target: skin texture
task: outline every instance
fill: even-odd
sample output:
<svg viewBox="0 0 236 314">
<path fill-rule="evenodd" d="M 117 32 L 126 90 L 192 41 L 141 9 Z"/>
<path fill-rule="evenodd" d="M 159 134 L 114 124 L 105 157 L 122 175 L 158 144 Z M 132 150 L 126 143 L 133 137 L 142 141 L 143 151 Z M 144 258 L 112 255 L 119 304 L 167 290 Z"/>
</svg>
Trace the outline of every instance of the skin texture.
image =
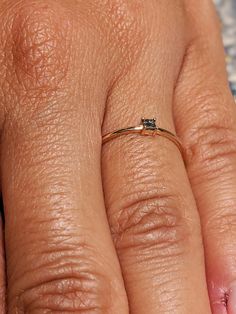
<svg viewBox="0 0 236 314">
<path fill-rule="evenodd" d="M 3 223 L 1 218 L 0 223 L 0 232 L 1 230 L 0 239 L 1 246 L 0 251 L 0 313 L 5 313 L 6 309 L 5 304 L 6 306 L 6 274 L 5 263 L 4 248 L 3 229 Z"/>
<path fill-rule="evenodd" d="M 235 105 L 228 89 L 218 20 L 210 0 L 159 0 L 104 0 L 100 1 L 64 0 L 26 0 L 22 1 L 0 0 L 0 117 L 1 139 L 1 182 L 5 215 L 4 238 L 7 272 L 5 277 L 5 259 L 0 259 L 0 296 L 2 312 L 22 314 L 26 313 L 147 314 L 234 314 L 236 310 L 235 265 L 236 230 L 234 209 L 236 180 L 234 175 L 236 168 L 236 118 Z M 130 135 L 119 138 L 102 146 L 102 135 L 114 130 L 139 123 L 141 117 L 157 117 L 158 125 L 180 135 L 186 149 L 185 164 L 176 146 L 166 139 Z M 2 244 L 1 258 L 5 252 Z"/>
</svg>

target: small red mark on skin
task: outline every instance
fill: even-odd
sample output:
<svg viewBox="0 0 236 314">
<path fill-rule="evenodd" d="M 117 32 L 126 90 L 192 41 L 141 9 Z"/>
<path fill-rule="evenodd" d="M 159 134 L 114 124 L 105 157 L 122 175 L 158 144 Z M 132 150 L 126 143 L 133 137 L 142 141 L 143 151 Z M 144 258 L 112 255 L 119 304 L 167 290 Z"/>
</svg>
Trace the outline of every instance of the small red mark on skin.
<svg viewBox="0 0 236 314">
<path fill-rule="evenodd" d="M 209 294 L 211 302 L 212 313 L 215 314 L 229 314 L 227 310 L 229 297 L 228 289 L 222 285 L 216 285 L 215 283 L 211 282 L 211 283 L 208 288 L 209 288 Z"/>
</svg>

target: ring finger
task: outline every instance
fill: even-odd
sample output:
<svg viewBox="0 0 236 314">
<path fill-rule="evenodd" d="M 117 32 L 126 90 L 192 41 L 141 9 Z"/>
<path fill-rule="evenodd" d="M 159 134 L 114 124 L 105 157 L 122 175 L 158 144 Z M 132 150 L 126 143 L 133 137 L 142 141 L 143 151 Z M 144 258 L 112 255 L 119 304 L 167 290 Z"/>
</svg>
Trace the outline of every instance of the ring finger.
<svg viewBox="0 0 236 314">
<path fill-rule="evenodd" d="M 175 145 L 166 139 L 159 137 L 142 137 L 138 135 L 125 135 L 104 144 L 103 151 L 103 178 L 107 211 L 113 237 L 117 250 L 121 265 L 127 291 L 131 313 L 145 314 L 168 313 L 172 311 L 176 313 L 210 313 L 207 290 L 205 281 L 204 260 L 199 220 L 195 203 L 187 177 L 181 156 Z M 149 24 L 152 28 L 155 21 L 159 21 L 160 25 L 165 25 L 165 21 L 169 19 L 176 22 L 169 28 L 169 32 L 159 32 L 158 37 L 149 30 L 153 37 L 151 43 L 141 52 L 141 56 L 128 73 L 116 82 L 108 101 L 106 115 L 103 128 L 103 134 L 139 123 L 141 117 L 151 118 L 158 117 L 157 124 L 162 127 L 174 132 L 172 116 L 172 101 L 173 91 L 184 53 L 183 27 L 181 10 L 173 10 L 172 4 L 167 5 L 163 3 L 158 6 L 153 15 L 150 9 L 144 15 L 150 17 Z M 175 42 L 183 43 L 176 47 Z"/>
</svg>

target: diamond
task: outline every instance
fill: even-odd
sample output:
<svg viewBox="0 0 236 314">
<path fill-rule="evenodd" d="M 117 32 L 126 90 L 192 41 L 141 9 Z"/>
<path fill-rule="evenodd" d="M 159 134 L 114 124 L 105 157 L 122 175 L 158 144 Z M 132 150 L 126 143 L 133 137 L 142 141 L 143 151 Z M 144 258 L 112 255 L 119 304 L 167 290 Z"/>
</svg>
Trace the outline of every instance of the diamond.
<svg viewBox="0 0 236 314">
<path fill-rule="evenodd" d="M 153 130 L 157 128 L 156 123 L 156 119 L 144 119 L 143 117 L 142 121 L 143 127 L 147 130 Z"/>
</svg>

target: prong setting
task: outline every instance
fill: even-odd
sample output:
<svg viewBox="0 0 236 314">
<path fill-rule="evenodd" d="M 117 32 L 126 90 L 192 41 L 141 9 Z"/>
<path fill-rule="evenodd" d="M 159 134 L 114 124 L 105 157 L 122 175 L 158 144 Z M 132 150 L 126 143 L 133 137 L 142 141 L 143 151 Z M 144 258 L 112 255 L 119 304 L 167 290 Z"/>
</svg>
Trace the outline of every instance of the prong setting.
<svg viewBox="0 0 236 314">
<path fill-rule="evenodd" d="M 142 133 L 144 135 L 150 135 L 150 133 L 154 135 L 155 135 L 155 131 L 157 130 L 156 121 L 156 119 L 154 118 L 150 119 L 142 118 L 141 122 L 143 126 L 143 130 Z"/>
</svg>

